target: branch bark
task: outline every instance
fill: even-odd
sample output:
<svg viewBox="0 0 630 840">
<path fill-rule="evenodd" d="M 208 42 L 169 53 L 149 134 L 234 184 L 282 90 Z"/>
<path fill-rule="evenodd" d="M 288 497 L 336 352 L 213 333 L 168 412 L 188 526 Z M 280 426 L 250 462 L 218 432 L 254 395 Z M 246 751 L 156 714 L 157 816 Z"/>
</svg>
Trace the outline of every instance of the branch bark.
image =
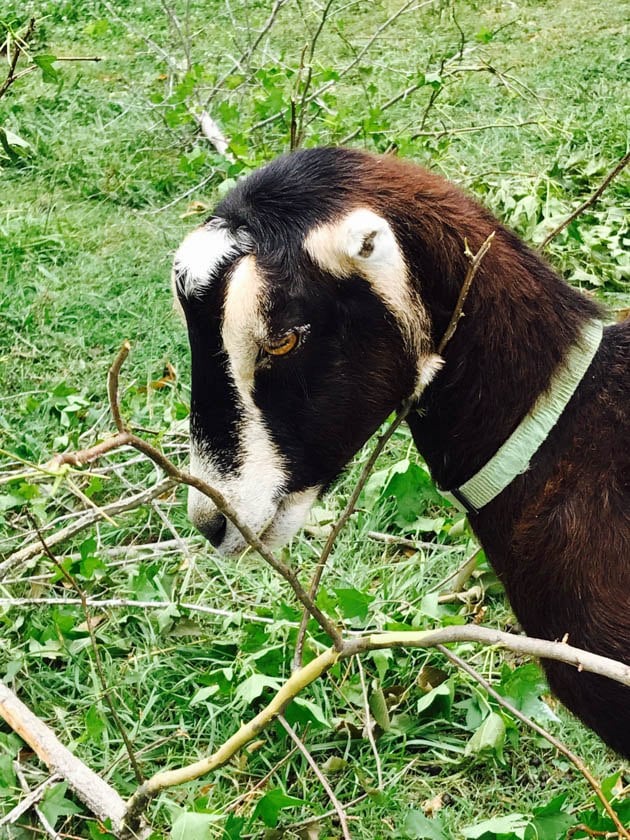
<svg viewBox="0 0 630 840">
<path fill-rule="evenodd" d="M 0 682 L 0 714 L 9 725 L 35 752 L 53 774 L 57 774 L 66 779 L 76 796 L 101 820 L 110 820 L 115 833 L 120 830 L 126 810 L 125 802 L 115 790 L 71 753 L 57 738 L 53 731 L 30 710 L 4 683 Z"/>
</svg>

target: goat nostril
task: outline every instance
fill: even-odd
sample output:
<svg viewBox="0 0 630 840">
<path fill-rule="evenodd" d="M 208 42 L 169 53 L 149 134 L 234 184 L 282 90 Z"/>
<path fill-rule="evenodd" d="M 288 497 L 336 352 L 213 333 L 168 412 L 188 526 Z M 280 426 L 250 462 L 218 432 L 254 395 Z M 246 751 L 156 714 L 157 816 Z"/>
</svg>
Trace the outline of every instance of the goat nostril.
<svg viewBox="0 0 630 840">
<path fill-rule="evenodd" d="M 225 516 L 221 513 L 216 513 L 208 520 L 198 527 L 203 536 L 216 548 L 220 545 L 224 538 L 227 526 L 227 521 Z"/>
</svg>

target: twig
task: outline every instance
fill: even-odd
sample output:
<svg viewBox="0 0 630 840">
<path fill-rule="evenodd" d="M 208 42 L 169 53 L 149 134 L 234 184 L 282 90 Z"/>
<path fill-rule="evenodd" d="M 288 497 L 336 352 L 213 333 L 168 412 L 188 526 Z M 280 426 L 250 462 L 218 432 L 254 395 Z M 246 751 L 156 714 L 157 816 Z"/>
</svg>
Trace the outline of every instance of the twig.
<svg viewBox="0 0 630 840">
<path fill-rule="evenodd" d="M 4 81 L 0 86 L 0 98 L 2 98 L 9 88 L 15 81 L 18 77 L 16 74 L 17 65 L 21 54 L 26 51 L 26 46 L 33 34 L 35 27 L 35 18 L 31 18 L 23 36 L 19 37 L 13 36 L 14 51 L 9 64 L 8 73 Z"/>
<path fill-rule="evenodd" d="M 313 76 L 313 60 L 318 40 L 324 28 L 330 10 L 335 0 L 327 0 L 324 6 L 316 29 L 311 39 L 308 49 L 308 55 L 306 79 L 302 88 L 302 93 L 299 105 L 297 109 L 294 108 L 292 102 L 292 115 L 291 150 L 300 146 L 304 138 L 304 118 L 308 92 L 310 88 Z"/>
<path fill-rule="evenodd" d="M 144 454 L 157 465 L 171 478 L 180 483 L 193 487 L 211 499 L 219 511 L 225 515 L 235 526 L 249 545 L 279 574 L 288 582 L 297 598 L 334 642 L 338 648 L 342 642 L 341 635 L 335 625 L 317 606 L 302 586 L 295 572 L 285 563 L 274 555 L 251 528 L 240 520 L 235 509 L 221 493 L 199 478 L 181 470 L 161 452 L 143 439 L 129 432 L 128 444 Z M 118 399 L 118 379 L 120 370 L 130 350 L 130 343 L 125 340 L 108 374 L 108 393 L 111 411 L 118 429 L 122 433 L 127 431 L 121 415 Z"/>
<path fill-rule="evenodd" d="M 594 204 L 607 187 L 622 171 L 630 161 L 630 152 L 628 152 L 608 174 L 602 183 L 589 198 L 588 198 L 560 224 L 547 235 L 539 247 L 539 250 L 543 250 L 551 241 L 575 219 L 593 204 Z"/>
<path fill-rule="evenodd" d="M 347 818 L 342 805 L 337 798 L 330 784 L 301 739 L 282 714 L 279 714 L 278 720 L 293 742 L 302 754 L 320 782 L 331 802 L 338 817 L 343 837 L 347 840 L 351 840 L 351 836 L 348 828 Z"/>
<path fill-rule="evenodd" d="M 103 511 L 112 516 L 137 508 L 150 501 L 161 496 L 176 486 L 177 482 L 169 478 L 162 481 L 132 496 L 118 500 L 102 507 L 96 511 L 91 511 L 65 527 L 46 537 L 48 546 L 52 547 L 69 539 L 101 519 Z M 39 540 L 35 540 L 12 554 L 0 564 L 0 583 L 8 572 L 20 564 L 29 560 L 41 553 L 41 545 Z"/>
<path fill-rule="evenodd" d="M 71 574 L 57 559 L 47 544 L 35 521 L 29 517 L 40 541 L 45 554 L 58 569 L 64 578 L 78 594 L 85 617 L 85 622 L 90 638 L 94 662 L 104 698 L 127 751 L 134 774 L 138 783 L 142 783 L 145 779 L 136 760 L 133 747 L 119 716 L 111 696 L 108 684 L 101 661 L 100 654 L 86 596 L 83 590 Z"/>
<path fill-rule="evenodd" d="M 60 835 L 57 833 L 44 814 L 38 804 L 39 799 L 44 791 L 41 791 L 37 797 L 31 800 L 32 807 L 45 832 L 51 840 L 60 840 Z M 14 763 L 14 768 L 18 779 L 27 799 L 32 796 L 32 794 L 25 776 L 22 770 L 20 763 L 16 760 Z M 38 786 L 37 791 L 40 791 L 41 786 Z"/>
<path fill-rule="evenodd" d="M 98 459 L 112 450 L 118 449 L 126 445 L 129 433 L 125 431 L 116 433 L 100 443 L 83 450 L 56 454 L 46 466 L 46 468 L 57 472 L 63 465 L 82 466 Z"/>
<path fill-rule="evenodd" d="M 452 337 L 463 314 L 463 308 L 475 276 L 480 265 L 485 255 L 490 248 L 495 235 L 495 231 L 493 231 L 482 244 L 476 254 L 471 255 L 466 242 L 466 253 L 470 260 L 469 267 L 458 297 L 453 314 L 445 332 L 437 348 L 437 354 L 441 356 L 448 343 Z"/>
<path fill-rule="evenodd" d="M 206 102 L 206 107 L 217 92 L 221 90 L 224 83 L 241 66 L 249 61 L 262 40 L 272 27 L 279 11 L 289 0 L 275 0 L 269 15 L 266 21 L 254 40 L 239 59 L 235 60 L 229 69 L 219 78 Z"/>
<path fill-rule="evenodd" d="M 0 828 L 5 825 L 14 823 L 43 797 L 48 788 L 63 777 L 58 774 L 53 774 L 28 793 L 18 804 L 0 819 Z"/>
<path fill-rule="evenodd" d="M 122 366 L 127 358 L 131 348 L 130 342 L 125 340 L 108 372 L 107 383 L 108 398 L 113 420 L 119 433 L 122 435 L 130 433 L 123 421 L 120 410 L 118 394 L 118 388 L 119 374 Z"/>
<path fill-rule="evenodd" d="M 305 105 L 315 100 L 332 87 L 343 77 L 353 70 L 359 63 L 375 42 L 389 26 L 395 22 L 401 15 L 409 11 L 415 0 L 408 0 L 402 6 L 381 24 L 377 28 L 361 50 L 357 54 L 345 67 L 340 70 L 334 80 L 327 81 L 306 98 Z M 250 131 L 254 131 L 274 122 L 285 115 L 287 109 L 283 109 L 263 119 L 251 126 Z M 413 12 L 432 4 L 436 0 L 427 0 L 414 7 Z"/>
<path fill-rule="evenodd" d="M 224 618 L 249 621 L 254 623 L 269 624 L 274 624 L 276 619 L 247 613 L 235 612 L 193 603 L 172 601 L 150 601 L 127 599 L 99 599 L 86 597 L 85 604 L 92 609 L 114 609 L 118 608 L 155 609 L 167 609 L 172 608 Z M 82 606 L 84 602 L 79 598 L 64 596 L 57 597 L 22 597 L 12 598 L 0 597 L 0 608 L 7 608 L 29 606 Z M 297 627 L 297 623 L 287 621 L 287 626 Z"/>
<path fill-rule="evenodd" d="M 487 693 L 514 716 L 543 737 L 572 763 L 588 782 L 601 802 L 610 818 L 614 823 L 620 838 L 626 838 L 630 840 L 630 834 L 622 825 L 618 816 L 604 795 L 598 782 L 579 756 L 574 753 L 563 743 L 537 723 L 525 715 L 493 688 L 484 677 L 465 661 L 442 645 L 438 645 L 437 649 L 459 668 L 467 673 L 481 685 Z"/>
<path fill-rule="evenodd" d="M 483 549 L 479 546 L 470 557 L 466 558 L 461 565 L 446 577 L 427 590 L 427 594 L 440 590 L 446 584 L 453 580 L 453 583 L 450 589 L 450 593 L 456 593 L 461 591 L 470 578 L 477 565 L 478 559 Z"/>
<path fill-rule="evenodd" d="M 470 642 L 499 647 L 530 656 L 563 662 L 589 672 L 604 676 L 630 687 L 630 666 L 603 656 L 579 649 L 564 643 L 538 639 L 513 634 L 486 627 L 470 624 L 459 626 L 452 626 L 422 631 L 386 632 L 361 636 L 345 641 L 342 650 L 342 658 L 369 651 L 380 649 L 404 647 L 433 647 L 439 644 Z"/>
<path fill-rule="evenodd" d="M 309 593 L 310 599 L 315 599 L 325 566 L 339 534 L 354 511 L 359 496 L 379 456 L 390 439 L 409 413 L 411 405 L 407 404 L 399 410 L 396 417 L 379 439 L 365 464 L 343 511 L 335 523 L 328 537 L 321 553 L 310 585 Z M 293 669 L 301 667 L 304 641 L 308 622 L 308 614 L 304 613 L 298 634 L 293 662 Z"/>
<path fill-rule="evenodd" d="M 383 791 L 383 776 L 380 758 L 374 735 L 372 717 L 369 705 L 369 701 L 367 687 L 364 670 L 359 656 L 356 660 L 359 673 L 362 691 L 365 715 L 365 729 L 375 760 L 377 775 L 378 791 Z"/>
<path fill-rule="evenodd" d="M 367 535 L 370 539 L 390 545 L 399 546 L 417 551 L 419 549 L 443 549 L 453 551 L 460 550 L 454 546 L 434 542 L 417 540 L 395 535 L 374 531 L 368 531 Z"/>
<path fill-rule="evenodd" d="M 125 803 L 115 790 L 71 753 L 58 739 L 52 730 L 29 709 L 4 683 L 0 682 L 0 714 L 12 729 L 27 743 L 54 774 L 58 774 L 66 780 L 79 799 L 101 820 L 111 820 L 114 832 L 117 832 L 122 823 L 126 808 Z"/>
</svg>

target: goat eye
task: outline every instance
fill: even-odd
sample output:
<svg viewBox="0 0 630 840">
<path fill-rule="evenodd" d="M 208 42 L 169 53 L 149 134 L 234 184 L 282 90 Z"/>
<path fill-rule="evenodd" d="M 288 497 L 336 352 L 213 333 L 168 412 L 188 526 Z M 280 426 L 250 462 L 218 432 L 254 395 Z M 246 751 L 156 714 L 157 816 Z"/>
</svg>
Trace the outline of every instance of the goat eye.
<svg viewBox="0 0 630 840">
<path fill-rule="evenodd" d="M 269 341 L 263 344 L 262 348 L 267 355 L 280 356 L 285 355 L 292 351 L 297 345 L 299 341 L 299 333 L 296 331 L 291 331 L 277 340 Z"/>
</svg>

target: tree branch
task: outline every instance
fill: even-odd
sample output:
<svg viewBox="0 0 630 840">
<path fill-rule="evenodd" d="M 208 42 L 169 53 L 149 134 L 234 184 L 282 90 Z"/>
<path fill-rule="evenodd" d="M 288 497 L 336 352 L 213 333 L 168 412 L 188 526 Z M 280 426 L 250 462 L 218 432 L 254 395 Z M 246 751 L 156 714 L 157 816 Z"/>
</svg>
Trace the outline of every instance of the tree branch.
<svg viewBox="0 0 630 840">
<path fill-rule="evenodd" d="M 439 644 L 436 648 L 459 668 L 474 678 L 498 703 L 515 717 L 543 737 L 568 759 L 569 759 L 588 782 L 601 802 L 604 808 L 616 826 L 619 837 L 630 839 L 630 835 L 622 825 L 616 813 L 604 795 L 598 782 L 579 756 L 574 753 L 562 742 L 533 720 L 524 714 L 505 698 L 496 691 L 480 673 L 458 656 Z"/>
<path fill-rule="evenodd" d="M 111 820 L 114 831 L 118 831 L 122 824 L 126 809 L 125 803 L 116 791 L 78 759 L 59 741 L 53 731 L 30 710 L 4 683 L 0 682 L 0 715 L 8 724 L 34 751 L 52 773 L 62 776 L 69 784 L 75 794 L 100 820 Z"/>
<path fill-rule="evenodd" d="M 347 840 L 352 840 L 348 827 L 346 815 L 329 782 L 300 738 L 282 714 L 279 714 L 278 720 L 293 742 L 302 754 L 320 782 L 332 803 L 334 810 L 338 817 L 343 837 Z"/>
<path fill-rule="evenodd" d="M 608 174 L 602 183 L 589 198 L 588 198 L 560 224 L 547 235 L 539 247 L 539 250 L 544 250 L 548 244 L 574 220 L 593 204 L 594 204 L 607 187 L 623 170 L 630 161 L 630 152 L 628 152 Z"/>
</svg>

